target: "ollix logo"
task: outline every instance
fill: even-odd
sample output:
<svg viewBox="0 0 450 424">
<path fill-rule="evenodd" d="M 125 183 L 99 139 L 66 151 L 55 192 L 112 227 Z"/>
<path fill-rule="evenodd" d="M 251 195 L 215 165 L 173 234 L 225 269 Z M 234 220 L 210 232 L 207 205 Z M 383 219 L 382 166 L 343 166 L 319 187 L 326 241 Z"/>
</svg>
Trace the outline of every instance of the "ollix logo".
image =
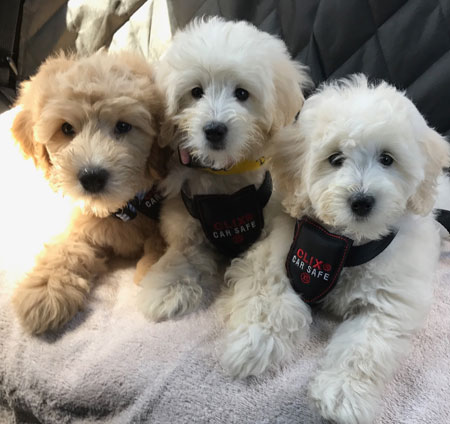
<svg viewBox="0 0 450 424">
<path fill-rule="evenodd" d="M 311 277 L 314 277 L 328 282 L 330 276 L 330 272 L 332 268 L 330 264 L 326 263 L 318 258 L 313 256 L 310 256 L 307 252 L 300 248 L 292 257 L 292 264 L 299 268 L 302 271 L 300 280 L 305 284 L 309 284 Z"/>
<path fill-rule="evenodd" d="M 243 235 L 249 231 L 257 227 L 255 219 L 253 213 L 249 213 L 242 216 L 239 216 L 230 220 L 219 221 L 214 223 L 213 226 L 214 232 L 213 230 L 212 234 L 215 239 L 232 238 L 233 242 L 238 244 L 244 241 Z"/>
</svg>

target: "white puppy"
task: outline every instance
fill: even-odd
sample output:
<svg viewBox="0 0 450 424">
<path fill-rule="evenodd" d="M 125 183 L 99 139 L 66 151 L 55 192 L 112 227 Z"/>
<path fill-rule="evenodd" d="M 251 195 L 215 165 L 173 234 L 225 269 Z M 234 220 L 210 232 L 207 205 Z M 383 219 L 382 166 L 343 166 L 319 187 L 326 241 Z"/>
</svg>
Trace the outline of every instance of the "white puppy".
<svg viewBox="0 0 450 424">
<path fill-rule="evenodd" d="M 435 196 L 436 179 L 449 158 L 448 145 L 442 137 L 430 128 L 410 100 L 386 82 L 371 87 L 364 76 L 356 76 L 348 80 L 325 86 L 305 102 L 297 123 L 279 132 L 272 155 L 274 180 L 283 194 L 283 203 L 292 218 L 280 216 L 273 220 L 276 229 L 266 239 L 255 244 L 243 258 L 234 261 L 226 273 L 232 289 L 228 296 L 229 315 L 235 329 L 228 334 L 223 361 L 232 374 L 242 376 L 256 374 L 292 358 L 296 344 L 306 336 L 311 317 L 309 304 L 324 296 L 319 305 L 344 319 L 330 340 L 320 367 L 310 386 L 310 397 L 324 418 L 340 423 L 368 423 L 373 420 L 382 389 L 408 348 L 410 336 L 422 326 L 431 302 L 433 273 L 438 260 L 440 244 L 438 231 L 431 212 Z M 311 228 L 323 227 L 318 233 L 330 232 L 339 240 L 352 239 L 357 247 L 375 240 L 387 241 L 385 250 L 364 264 L 343 268 L 335 288 L 331 290 L 334 268 L 327 260 L 335 254 L 327 241 L 314 257 L 302 245 L 293 243 L 295 220 L 306 216 L 314 220 Z M 296 230 L 305 235 L 305 224 L 297 220 Z M 320 289 L 316 295 L 309 291 L 316 287 Z M 294 293 L 293 284 L 301 295 Z"/>
<path fill-rule="evenodd" d="M 163 126 L 163 138 L 177 153 L 173 159 L 170 174 L 165 184 L 167 197 L 161 216 L 162 231 L 169 245 L 167 252 L 142 280 L 142 292 L 139 300 L 140 308 L 149 319 L 157 321 L 186 313 L 197 308 L 202 296 L 201 279 L 205 274 L 209 278 L 216 273 L 218 251 L 206 238 L 199 221 L 189 214 L 180 195 L 182 184 L 188 196 L 211 194 L 218 195 L 231 194 L 247 186 L 261 187 L 266 172 L 263 155 L 265 146 L 275 130 L 293 121 L 303 102 L 301 86 L 307 79 L 301 66 L 291 59 L 283 42 L 245 22 L 227 22 L 217 17 L 207 20 L 198 20 L 176 34 L 157 71 L 157 82 L 166 93 L 169 120 Z M 233 243 L 242 241 L 254 224 L 252 214 L 245 213 L 241 216 L 211 218 L 213 222 L 210 239 Z M 220 213 L 227 209 L 220 197 L 217 209 Z M 243 203 L 249 199 L 244 195 Z"/>
</svg>

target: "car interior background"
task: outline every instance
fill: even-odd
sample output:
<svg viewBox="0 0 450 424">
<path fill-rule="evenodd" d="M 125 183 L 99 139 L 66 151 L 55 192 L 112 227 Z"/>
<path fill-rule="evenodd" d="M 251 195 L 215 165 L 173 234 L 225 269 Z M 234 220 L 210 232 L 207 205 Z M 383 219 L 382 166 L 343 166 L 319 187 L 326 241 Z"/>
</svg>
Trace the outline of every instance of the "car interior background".
<svg viewBox="0 0 450 424">
<path fill-rule="evenodd" d="M 299 352 L 299 359 L 293 366 L 263 378 L 234 381 L 226 377 L 217 361 L 217 338 L 220 328 L 213 305 L 181 320 L 150 325 L 136 310 L 133 301 L 137 288 L 133 283 L 133 263 L 123 262 L 115 264 L 110 274 L 103 277 L 91 294 L 92 302 L 62 331 L 36 338 L 25 338 L 16 321 L 8 301 L 20 265 L 3 260 L 0 264 L 0 422 L 34 423 L 93 422 L 135 422 L 320 423 L 306 400 L 307 382 L 336 323 L 332 317 L 320 313 L 314 321 L 310 340 Z M 113 51 L 128 49 L 139 52 L 150 60 L 156 60 L 162 53 L 176 30 L 183 27 L 195 17 L 218 15 L 227 19 L 248 20 L 261 29 L 279 36 L 285 41 L 292 56 L 308 67 L 315 85 L 356 72 L 363 72 L 373 80 L 384 79 L 406 92 L 432 127 L 445 136 L 450 137 L 450 0 L 259 0 L 95 0 L 16 0 L 0 3 L 0 112 L 6 111 L 13 105 L 18 84 L 32 75 L 47 56 L 61 49 L 87 55 L 105 47 Z M 412 351 L 386 392 L 383 412 L 376 423 L 446 423 L 450 414 L 448 395 L 450 388 L 450 250 L 445 243 L 436 279 L 435 300 L 425 329 L 414 339 Z M 0 233 L 11 224 L 7 218 L 1 218 Z M 5 217 L 17 206 L 5 204 Z M 31 205 L 28 213 L 32 214 L 36 205 Z M 28 236 L 20 235 L 26 245 Z"/>
</svg>

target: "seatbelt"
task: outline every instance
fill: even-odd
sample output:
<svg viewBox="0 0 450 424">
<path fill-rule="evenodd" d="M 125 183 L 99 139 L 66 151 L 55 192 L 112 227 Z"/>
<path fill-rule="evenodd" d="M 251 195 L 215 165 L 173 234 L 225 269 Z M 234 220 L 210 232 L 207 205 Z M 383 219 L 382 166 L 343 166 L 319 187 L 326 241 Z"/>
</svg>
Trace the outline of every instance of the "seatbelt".
<svg viewBox="0 0 450 424">
<path fill-rule="evenodd" d="M 435 219 L 442 225 L 443 225 L 446 230 L 450 233 L 450 211 L 441 209 L 436 209 L 434 210 L 435 214 Z"/>
<path fill-rule="evenodd" d="M 18 53 L 20 33 L 24 0 L 14 0 L 6 1 L 2 0 L 0 3 L 0 92 L 6 99 L 9 104 L 12 100 L 7 94 L 6 88 L 15 90 L 18 79 L 18 70 L 17 66 L 18 60 Z"/>
</svg>

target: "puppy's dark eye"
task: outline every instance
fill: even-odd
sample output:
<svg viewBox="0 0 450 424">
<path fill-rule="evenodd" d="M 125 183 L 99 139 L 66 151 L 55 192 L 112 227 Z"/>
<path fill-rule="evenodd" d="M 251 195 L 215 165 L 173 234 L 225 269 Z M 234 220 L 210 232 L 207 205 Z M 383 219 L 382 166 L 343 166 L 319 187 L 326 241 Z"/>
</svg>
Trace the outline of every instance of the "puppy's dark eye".
<svg viewBox="0 0 450 424">
<path fill-rule="evenodd" d="M 345 159 L 342 153 L 343 152 L 337 152 L 328 157 L 328 160 L 330 164 L 334 167 L 341 167 Z"/>
<path fill-rule="evenodd" d="M 64 122 L 61 127 L 61 132 L 62 130 L 63 134 L 69 137 L 73 137 L 75 135 L 75 131 L 72 125 L 67 122 Z"/>
<path fill-rule="evenodd" d="M 393 157 L 389 154 L 385 152 L 384 151 L 381 155 L 380 154 L 379 161 L 383 166 L 388 167 L 392 165 L 394 161 Z"/>
<path fill-rule="evenodd" d="M 132 129 L 132 125 L 126 122 L 122 121 L 118 121 L 115 126 L 114 130 L 115 134 L 119 134 L 118 135 L 127 133 Z"/>
<path fill-rule="evenodd" d="M 204 92 L 202 88 L 202 87 L 197 86 L 199 87 L 194 87 L 191 91 L 192 98 L 199 99 L 203 96 Z"/>
<path fill-rule="evenodd" d="M 240 101 L 246 101 L 249 97 L 249 93 L 247 90 L 238 87 L 237 89 L 236 87 L 234 94 L 236 98 Z"/>
</svg>

